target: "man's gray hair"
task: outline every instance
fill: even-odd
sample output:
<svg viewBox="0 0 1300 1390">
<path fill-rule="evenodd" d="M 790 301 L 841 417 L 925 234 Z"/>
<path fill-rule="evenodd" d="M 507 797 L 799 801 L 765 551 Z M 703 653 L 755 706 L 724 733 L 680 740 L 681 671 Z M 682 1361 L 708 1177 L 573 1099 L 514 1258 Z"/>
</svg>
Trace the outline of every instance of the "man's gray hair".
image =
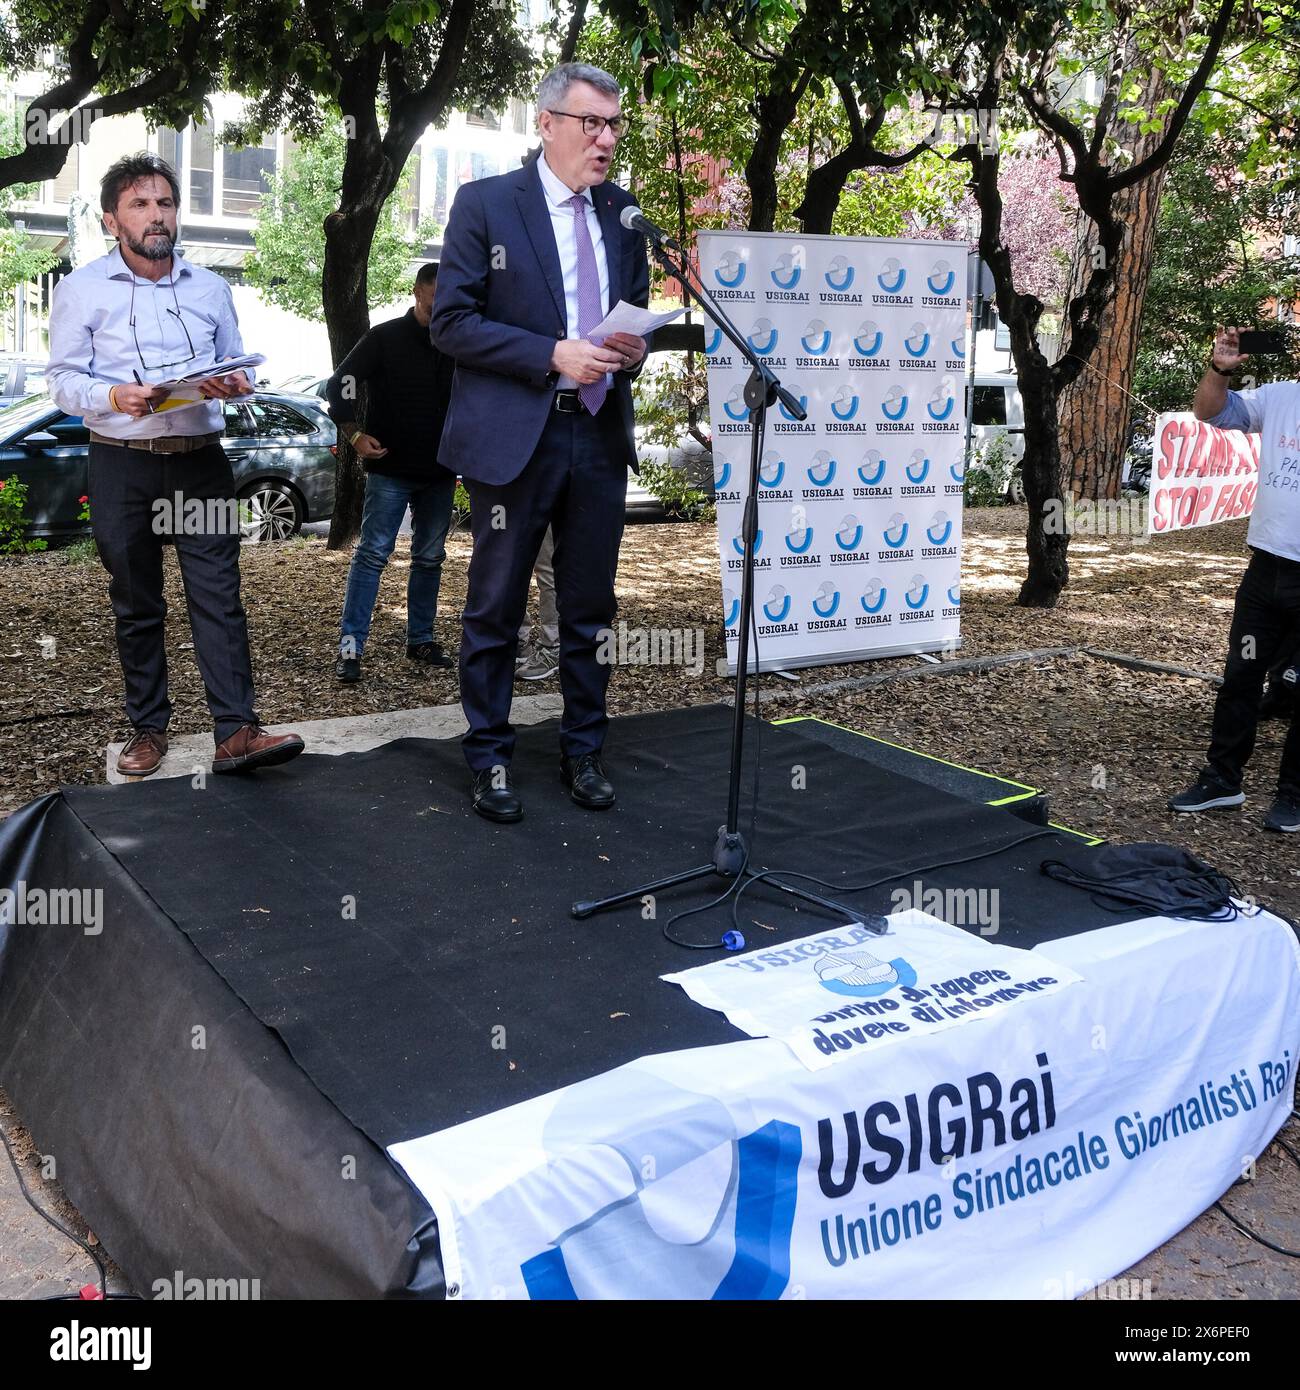
<svg viewBox="0 0 1300 1390">
<path fill-rule="evenodd" d="M 586 83 L 607 95 L 616 98 L 621 98 L 621 89 L 617 79 L 607 72 L 590 64 L 571 62 L 557 65 L 546 73 L 539 84 L 536 101 L 539 113 L 544 110 L 556 109 L 564 100 L 571 85 L 577 82 Z"/>
</svg>

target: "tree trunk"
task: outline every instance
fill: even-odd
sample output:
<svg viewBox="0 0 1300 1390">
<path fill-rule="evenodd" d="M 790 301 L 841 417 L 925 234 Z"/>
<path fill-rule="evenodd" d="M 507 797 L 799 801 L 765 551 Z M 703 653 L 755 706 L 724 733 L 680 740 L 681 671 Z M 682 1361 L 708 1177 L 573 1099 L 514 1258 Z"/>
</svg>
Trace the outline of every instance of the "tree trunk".
<svg viewBox="0 0 1300 1390">
<path fill-rule="evenodd" d="M 347 214 L 336 212 L 325 219 L 326 246 L 322 278 L 322 298 L 333 366 L 337 366 L 370 326 L 367 289 L 367 266 L 379 211 L 366 208 Z M 335 501 L 327 545 L 330 550 L 349 547 L 359 533 L 364 500 L 365 472 L 360 460 L 344 439 L 339 436 Z M 358 419 L 364 420 L 365 394 L 358 392 Z"/>
<path fill-rule="evenodd" d="M 753 149 L 743 171 L 750 195 L 749 231 L 773 231 L 778 205 L 776 172 L 783 136 L 794 119 L 801 98 L 811 75 L 809 69 L 799 72 L 795 81 L 789 81 L 794 72 L 788 64 L 782 63 L 774 67 L 770 89 L 758 97 L 756 104 L 757 131 Z"/>
<path fill-rule="evenodd" d="M 1152 262 L 1161 196 L 1167 173 L 1167 164 L 1142 181 L 1114 193 L 1110 213 L 1123 229 L 1123 241 L 1115 261 L 1112 294 L 1101 316 L 1099 342 L 1081 374 L 1062 391 L 1060 401 L 1060 447 L 1064 485 L 1072 496 L 1090 499 L 1117 499 L 1134 407 L 1129 393 L 1138 346 L 1138 333 Z M 1097 222 L 1081 213 L 1066 303 L 1083 292 L 1102 250 Z M 1156 148 L 1163 132 L 1140 134 L 1138 124 L 1115 126 L 1113 134 L 1135 164 Z M 1139 100 L 1148 112 L 1172 93 L 1168 82 L 1158 73 L 1149 79 Z"/>
</svg>

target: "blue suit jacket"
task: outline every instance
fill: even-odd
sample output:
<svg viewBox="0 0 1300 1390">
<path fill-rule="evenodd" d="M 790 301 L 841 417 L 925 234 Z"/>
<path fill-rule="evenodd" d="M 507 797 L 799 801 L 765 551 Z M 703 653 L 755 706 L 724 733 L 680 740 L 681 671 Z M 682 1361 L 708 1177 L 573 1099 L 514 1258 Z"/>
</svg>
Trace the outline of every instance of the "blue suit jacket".
<svg viewBox="0 0 1300 1390">
<path fill-rule="evenodd" d="M 536 161 L 515 172 L 464 184 L 455 198 L 444 240 L 430 332 L 434 344 L 457 363 L 438 459 L 445 466 L 475 481 L 499 485 L 512 481 L 530 460 L 546 425 L 558 379 L 549 364 L 556 341 L 568 336 L 562 267 Z M 591 189 L 607 258 L 610 308 L 621 299 L 643 307 L 648 303 L 649 273 L 645 238 L 622 227 L 618 218 L 623 207 L 636 201 L 628 191 L 606 181 Z M 615 372 L 613 390 L 601 411 L 617 410 L 628 466 L 636 465 L 630 374 Z"/>
</svg>

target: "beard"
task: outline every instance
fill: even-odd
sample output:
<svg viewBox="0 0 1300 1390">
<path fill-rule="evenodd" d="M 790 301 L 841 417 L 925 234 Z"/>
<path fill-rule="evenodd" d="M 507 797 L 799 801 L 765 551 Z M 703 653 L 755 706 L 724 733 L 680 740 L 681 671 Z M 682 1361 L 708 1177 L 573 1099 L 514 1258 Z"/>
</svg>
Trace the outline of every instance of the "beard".
<svg viewBox="0 0 1300 1390">
<path fill-rule="evenodd" d="M 161 235 L 146 233 L 142 238 L 137 240 L 124 233 L 122 238 L 134 253 L 147 259 L 160 261 L 170 258 L 175 244 L 175 239 L 163 229 L 156 229 Z"/>
</svg>

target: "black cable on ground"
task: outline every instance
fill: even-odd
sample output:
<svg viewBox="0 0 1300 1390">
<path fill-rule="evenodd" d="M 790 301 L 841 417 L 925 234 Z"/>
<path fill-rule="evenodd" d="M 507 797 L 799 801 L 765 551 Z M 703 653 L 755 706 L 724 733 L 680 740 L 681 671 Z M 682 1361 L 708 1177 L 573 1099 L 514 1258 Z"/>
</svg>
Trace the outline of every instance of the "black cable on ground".
<svg viewBox="0 0 1300 1390">
<path fill-rule="evenodd" d="M 37 1203 L 28 1189 L 17 1160 L 4 1129 L 0 1125 L 0 1139 L 8 1156 L 22 1194 L 28 1203 L 39 1216 L 80 1248 L 92 1259 L 98 1270 L 101 1298 L 107 1298 L 106 1281 L 106 1268 L 100 1256 L 91 1246 L 61 1224 Z M 80 1294 L 53 1296 L 57 1299 L 80 1299 Z"/>
<path fill-rule="evenodd" d="M 1214 1207 L 1224 1215 L 1235 1228 L 1250 1239 L 1281 1255 L 1300 1260 L 1300 1251 L 1289 1249 L 1273 1242 L 1249 1228 L 1244 1223 L 1225 1207 L 1221 1199 L 1214 1202 Z M 1272 1142 L 1277 1143 L 1300 1169 L 1300 1157 L 1279 1134 Z M 1300 1119 L 1300 1113 L 1293 1109 L 1290 1114 L 1293 1119 Z"/>
</svg>

